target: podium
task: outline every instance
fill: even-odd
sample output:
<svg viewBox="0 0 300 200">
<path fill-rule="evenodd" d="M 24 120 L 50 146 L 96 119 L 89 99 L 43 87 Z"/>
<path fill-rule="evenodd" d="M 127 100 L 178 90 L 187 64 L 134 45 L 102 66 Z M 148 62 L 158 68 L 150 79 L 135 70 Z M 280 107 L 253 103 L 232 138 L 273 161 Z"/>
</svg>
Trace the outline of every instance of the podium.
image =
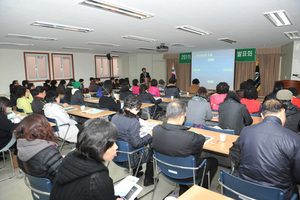
<svg viewBox="0 0 300 200">
<path fill-rule="evenodd" d="M 148 87 L 149 88 L 150 87 L 151 79 L 152 78 L 144 78 L 145 82 L 145 83 Z"/>
</svg>

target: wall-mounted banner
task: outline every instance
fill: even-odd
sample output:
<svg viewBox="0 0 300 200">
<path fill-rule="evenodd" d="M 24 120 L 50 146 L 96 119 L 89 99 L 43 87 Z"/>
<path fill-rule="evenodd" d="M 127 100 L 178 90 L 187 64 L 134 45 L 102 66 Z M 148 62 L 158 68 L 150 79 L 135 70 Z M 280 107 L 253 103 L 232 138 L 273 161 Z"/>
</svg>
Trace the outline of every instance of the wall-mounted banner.
<svg viewBox="0 0 300 200">
<path fill-rule="evenodd" d="M 191 63 L 191 53 L 180 53 L 179 56 L 179 62 L 180 64 L 185 63 L 186 64 Z"/>
<path fill-rule="evenodd" d="M 235 59 L 236 57 L 236 62 L 248 62 L 255 61 L 255 57 L 256 49 L 254 48 L 250 48 L 252 49 L 236 49 L 236 54 Z"/>
</svg>

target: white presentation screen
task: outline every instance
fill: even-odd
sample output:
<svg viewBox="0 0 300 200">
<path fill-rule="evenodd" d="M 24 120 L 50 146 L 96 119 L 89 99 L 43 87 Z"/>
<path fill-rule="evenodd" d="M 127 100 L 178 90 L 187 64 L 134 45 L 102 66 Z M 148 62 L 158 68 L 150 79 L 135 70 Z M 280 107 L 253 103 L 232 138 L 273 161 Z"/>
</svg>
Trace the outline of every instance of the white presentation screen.
<svg viewBox="0 0 300 200">
<path fill-rule="evenodd" d="M 200 82 L 200 86 L 204 86 L 208 89 L 216 89 L 216 85 L 220 82 L 226 82 L 230 85 L 230 90 L 234 90 L 234 72 L 235 50 L 233 49 L 229 49 L 225 50 L 203 51 L 196 52 L 192 52 L 192 76 L 191 74 L 192 80 L 198 78 Z"/>
</svg>

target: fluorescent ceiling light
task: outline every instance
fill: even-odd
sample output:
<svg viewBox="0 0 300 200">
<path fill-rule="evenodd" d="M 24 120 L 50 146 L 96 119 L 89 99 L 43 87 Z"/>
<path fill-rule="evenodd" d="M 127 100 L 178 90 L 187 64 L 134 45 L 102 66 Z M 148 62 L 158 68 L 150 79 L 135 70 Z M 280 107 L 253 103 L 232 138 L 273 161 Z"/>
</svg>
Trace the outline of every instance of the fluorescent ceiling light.
<svg viewBox="0 0 300 200">
<path fill-rule="evenodd" d="M 117 47 L 121 45 L 113 44 L 105 43 L 91 42 L 87 42 L 88 45 L 97 45 L 102 46 L 113 47 Z"/>
<path fill-rule="evenodd" d="M 67 49 L 78 50 L 93 50 L 91 48 L 87 48 L 75 47 L 63 47 L 63 49 Z"/>
<path fill-rule="evenodd" d="M 170 46 L 181 47 L 194 47 L 194 46 L 180 43 L 173 43 L 169 45 L 172 45 Z"/>
<path fill-rule="evenodd" d="M 177 29 L 189 32 L 196 34 L 202 35 L 202 36 L 206 35 L 211 34 L 210 32 L 203 30 L 199 28 L 188 25 L 184 25 L 175 27 Z"/>
<path fill-rule="evenodd" d="M 49 41 L 55 41 L 59 39 L 55 38 L 44 37 L 36 36 L 24 35 L 16 34 L 8 34 L 7 37 L 17 38 L 28 39 L 42 40 Z"/>
<path fill-rule="evenodd" d="M 220 38 L 217 40 L 225 42 L 232 44 L 236 44 L 237 42 L 237 41 L 227 38 Z"/>
<path fill-rule="evenodd" d="M 149 38 L 148 38 L 136 36 L 130 35 L 125 35 L 127 36 L 122 36 L 122 38 L 128 39 L 141 41 L 148 42 L 153 42 L 157 40 Z"/>
<path fill-rule="evenodd" d="M 122 14 L 128 16 L 129 16 L 140 19 L 144 19 L 149 18 L 154 16 L 155 15 L 142 11 L 138 10 L 123 6 L 123 5 L 111 3 L 111 2 L 100 0 L 85 0 L 78 3 L 80 4 L 96 8 L 101 9 L 105 9 L 103 10 L 110 11 L 116 13 Z"/>
<path fill-rule="evenodd" d="M 141 50 L 150 51 L 156 51 L 156 49 L 147 48 L 143 47 L 138 47 L 137 49 Z"/>
<path fill-rule="evenodd" d="M 123 51 L 109 51 L 112 53 L 129 53 L 131 52 Z"/>
<path fill-rule="evenodd" d="M 36 26 L 50 28 L 65 30 L 79 32 L 86 33 L 91 32 L 94 30 L 92 29 L 80 27 L 71 26 L 67 25 L 58 24 L 46 22 L 37 21 L 33 23 L 30 25 Z"/>
<path fill-rule="evenodd" d="M 292 23 L 288 17 L 285 11 L 283 10 L 278 10 L 280 11 L 276 11 L 266 12 L 262 14 L 272 23 L 276 26 L 281 26 L 292 25 Z"/>
<path fill-rule="evenodd" d="M 293 40 L 294 39 L 300 39 L 300 36 L 298 31 L 291 31 L 289 32 L 284 32 L 284 33 L 288 38 Z"/>
<path fill-rule="evenodd" d="M 28 44 L 18 43 L 14 43 L 0 42 L 0 45 L 4 45 L 15 46 L 34 46 L 34 44 Z"/>
</svg>

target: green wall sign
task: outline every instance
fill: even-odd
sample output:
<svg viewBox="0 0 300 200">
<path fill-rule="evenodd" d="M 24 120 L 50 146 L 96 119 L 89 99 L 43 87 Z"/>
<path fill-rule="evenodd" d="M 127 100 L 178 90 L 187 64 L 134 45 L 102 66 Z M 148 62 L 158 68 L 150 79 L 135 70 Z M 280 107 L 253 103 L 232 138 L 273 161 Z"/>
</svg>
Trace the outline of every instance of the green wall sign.
<svg viewBox="0 0 300 200">
<path fill-rule="evenodd" d="M 254 48 L 250 48 L 252 49 L 236 49 L 236 54 L 235 59 L 236 57 L 236 62 L 248 62 L 255 61 L 255 57 L 256 49 Z"/>
<path fill-rule="evenodd" d="M 191 53 L 180 53 L 179 56 L 179 62 L 180 64 L 185 63 L 191 63 Z"/>
</svg>

